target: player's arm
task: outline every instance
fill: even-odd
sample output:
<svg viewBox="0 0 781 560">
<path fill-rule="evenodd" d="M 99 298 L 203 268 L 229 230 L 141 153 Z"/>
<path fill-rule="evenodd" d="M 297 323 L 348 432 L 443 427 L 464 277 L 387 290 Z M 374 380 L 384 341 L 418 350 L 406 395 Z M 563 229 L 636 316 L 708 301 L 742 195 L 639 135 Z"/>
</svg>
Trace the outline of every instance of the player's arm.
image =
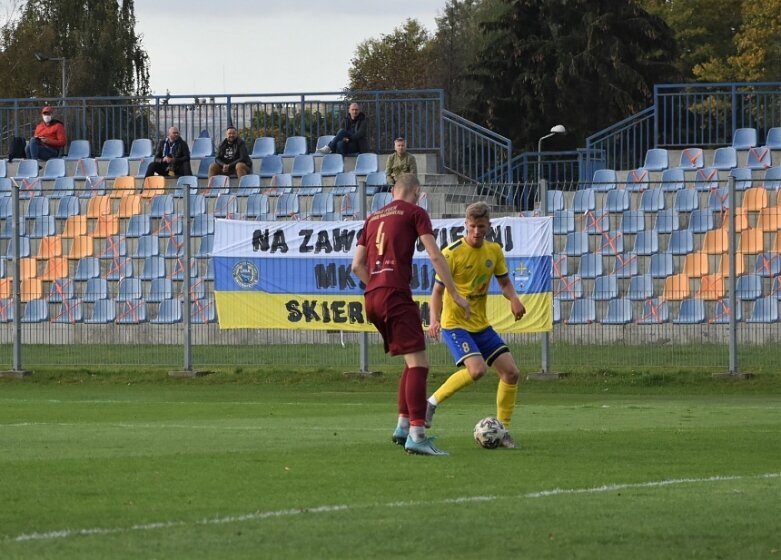
<svg viewBox="0 0 781 560">
<path fill-rule="evenodd" d="M 505 275 L 497 278 L 497 280 L 503 295 L 506 299 L 510 301 L 511 311 L 516 321 L 521 319 L 524 315 L 526 311 L 525 307 L 518 297 L 512 281 L 509 275 Z"/>
<path fill-rule="evenodd" d="M 432 338 L 437 339 L 441 330 L 441 317 L 443 305 L 444 286 L 438 282 L 435 281 L 431 296 L 430 305 L 430 324 L 428 329 L 428 333 Z"/>
<path fill-rule="evenodd" d="M 441 281 L 450 294 L 456 304 L 464 310 L 466 320 L 470 318 L 470 306 L 468 301 L 458 292 L 452 277 L 448 264 L 436 243 L 434 236 L 430 234 L 426 234 L 419 237 L 424 246 L 435 270 Z"/>
<path fill-rule="evenodd" d="M 362 245 L 357 245 L 351 267 L 352 272 L 366 285 L 369 283 L 369 277 L 368 268 L 366 263 L 367 253 L 366 247 Z"/>
</svg>

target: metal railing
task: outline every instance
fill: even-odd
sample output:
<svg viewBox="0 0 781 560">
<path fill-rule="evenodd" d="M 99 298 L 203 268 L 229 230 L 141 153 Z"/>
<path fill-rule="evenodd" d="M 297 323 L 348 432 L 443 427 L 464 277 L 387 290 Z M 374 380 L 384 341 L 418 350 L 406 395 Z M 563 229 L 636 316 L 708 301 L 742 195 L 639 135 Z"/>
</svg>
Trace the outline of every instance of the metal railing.
<svg viewBox="0 0 781 560">
<path fill-rule="evenodd" d="M 512 141 L 494 132 L 469 121 L 449 111 L 442 110 L 442 147 L 440 151 L 441 163 L 445 171 L 452 173 L 462 179 L 472 182 L 513 183 L 511 166 L 512 152 Z"/>
</svg>

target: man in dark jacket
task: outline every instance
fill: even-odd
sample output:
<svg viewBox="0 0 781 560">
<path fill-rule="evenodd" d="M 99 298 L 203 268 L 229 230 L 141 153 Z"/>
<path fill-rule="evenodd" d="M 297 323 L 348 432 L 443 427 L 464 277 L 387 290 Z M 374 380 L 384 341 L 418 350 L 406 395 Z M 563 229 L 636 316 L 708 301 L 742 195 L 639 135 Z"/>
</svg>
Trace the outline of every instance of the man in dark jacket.
<svg viewBox="0 0 781 560">
<path fill-rule="evenodd" d="M 338 132 L 334 138 L 329 144 L 318 150 L 319 153 L 325 154 L 336 152 L 344 155 L 369 152 L 367 121 L 365 114 L 360 111 L 360 107 L 358 103 L 352 102 L 349 107 L 349 113 L 343 120 L 342 127 Z"/>
<path fill-rule="evenodd" d="M 208 178 L 217 175 L 235 175 L 239 177 L 246 175 L 252 172 L 252 162 L 246 144 L 238 135 L 237 129 L 233 126 L 229 126 L 226 131 L 226 138 L 222 142 L 218 148 L 215 162 L 210 165 L 208 171 Z"/>
<path fill-rule="evenodd" d="M 185 140 L 181 138 L 177 127 L 173 126 L 168 129 L 168 136 L 159 142 L 154 157 L 154 161 L 150 163 L 144 176 L 148 177 L 156 174 L 166 176 L 185 176 L 192 175 L 190 160 L 190 153 L 189 148 Z"/>
</svg>

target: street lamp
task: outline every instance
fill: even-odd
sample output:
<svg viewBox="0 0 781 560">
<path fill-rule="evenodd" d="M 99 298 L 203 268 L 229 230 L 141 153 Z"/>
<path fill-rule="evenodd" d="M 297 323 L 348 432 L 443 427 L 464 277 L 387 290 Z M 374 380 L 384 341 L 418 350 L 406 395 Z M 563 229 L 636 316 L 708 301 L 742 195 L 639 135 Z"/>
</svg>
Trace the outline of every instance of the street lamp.
<svg viewBox="0 0 781 560">
<path fill-rule="evenodd" d="M 47 55 L 40 52 L 34 53 L 35 58 L 38 62 L 55 61 L 59 61 L 61 64 L 61 96 L 62 100 L 61 104 L 64 106 L 65 105 L 66 91 L 66 63 L 68 59 L 64 57 L 52 57 Z"/>
<path fill-rule="evenodd" d="M 549 133 L 545 135 L 538 140 L 538 145 L 537 176 L 538 190 L 540 197 L 540 212 L 542 216 L 548 216 L 547 191 L 547 186 L 546 181 L 542 180 L 542 161 L 541 154 L 543 141 L 553 136 L 566 134 L 566 128 L 560 124 L 552 127 Z M 542 333 L 541 340 L 541 368 L 540 377 L 545 378 L 551 376 L 549 360 L 550 356 L 549 339 L 549 334 L 547 331 Z M 559 377 L 554 374 L 553 377 Z"/>
</svg>

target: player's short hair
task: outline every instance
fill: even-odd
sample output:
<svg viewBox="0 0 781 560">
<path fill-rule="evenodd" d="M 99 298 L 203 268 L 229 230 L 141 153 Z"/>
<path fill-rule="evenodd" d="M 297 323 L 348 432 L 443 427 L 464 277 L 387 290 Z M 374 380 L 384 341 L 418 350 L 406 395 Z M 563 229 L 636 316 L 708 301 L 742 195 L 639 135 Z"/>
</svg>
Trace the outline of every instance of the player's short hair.
<svg viewBox="0 0 781 560">
<path fill-rule="evenodd" d="M 405 193 L 413 191 L 415 188 L 420 187 L 420 183 L 416 175 L 410 173 L 406 173 L 399 176 L 394 185 L 394 189 L 396 189 Z"/>
<path fill-rule="evenodd" d="M 472 204 L 467 207 L 466 212 L 466 219 L 480 219 L 484 218 L 490 220 L 490 206 L 486 202 L 480 201 Z"/>
</svg>

